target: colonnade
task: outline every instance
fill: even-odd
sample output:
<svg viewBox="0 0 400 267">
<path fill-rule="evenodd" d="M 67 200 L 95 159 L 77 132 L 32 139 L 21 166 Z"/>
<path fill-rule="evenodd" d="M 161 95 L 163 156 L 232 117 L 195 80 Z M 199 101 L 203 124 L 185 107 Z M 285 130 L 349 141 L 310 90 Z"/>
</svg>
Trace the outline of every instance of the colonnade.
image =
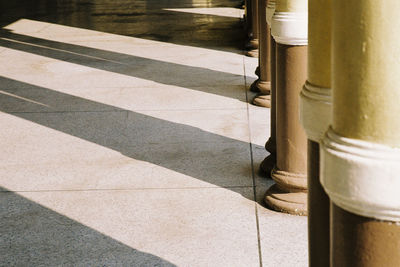
<svg viewBox="0 0 400 267">
<path fill-rule="evenodd" d="M 396 0 L 375 1 L 371 0 L 247 0 L 246 5 L 252 5 L 252 27 L 258 28 L 249 40 L 249 56 L 256 47 L 250 45 L 256 39 L 259 59 L 259 78 L 250 89 L 261 93 L 254 103 L 271 109 L 271 135 L 265 146 L 270 155 L 260 164 L 260 170 L 276 182 L 266 193 L 265 202 L 272 209 L 292 214 L 308 216 L 309 266 L 400 266 L 400 59 L 400 36 L 397 31 L 400 27 L 400 2 Z M 264 102 L 257 102 L 260 97 Z"/>
</svg>

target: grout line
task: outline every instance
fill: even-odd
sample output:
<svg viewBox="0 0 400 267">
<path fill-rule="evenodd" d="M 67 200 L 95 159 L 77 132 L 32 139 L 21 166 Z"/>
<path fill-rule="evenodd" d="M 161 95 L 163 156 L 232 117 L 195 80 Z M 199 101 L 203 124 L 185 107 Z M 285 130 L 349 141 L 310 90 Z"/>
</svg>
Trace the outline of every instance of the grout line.
<svg viewBox="0 0 400 267">
<path fill-rule="evenodd" d="M 248 127 L 249 135 L 250 157 L 251 171 L 253 187 L 254 202 L 255 216 L 256 221 L 257 237 L 258 248 L 259 260 L 260 267 L 261 267 L 263 266 L 262 261 L 261 238 L 260 240 L 260 229 L 258 212 L 257 197 L 256 184 L 255 175 L 254 164 L 253 153 L 253 149 L 251 141 L 251 133 L 252 135 L 250 124 L 250 115 L 248 97 L 248 91 L 246 87 L 247 85 L 246 75 L 244 75 L 244 80 L 246 93 L 247 111 Z M 243 56 L 243 64 L 244 74 L 246 74 L 246 68 L 245 59 Z"/>
<path fill-rule="evenodd" d="M 46 190 L 16 190 L 18 191 L 6 190 L 0 191 L 0 194 L 5 193 L 39 193 L 60 192 L 101 192 L 114 191 L 118 192 L 121 191 L 121 192 L 126 191 L 135 191 L 156 190 L 189 190 L 210 189 L 235 189 L 235 188 L 239 189 L 252 188 L 252 186 L 228 186 L 224 187 L 214 186 L 209 186 L 207 187 L 188 187 L 166 188 L 148 188 L 114 189 L 60 189 L 50 190 L 52 189 Z"/>
</svg>

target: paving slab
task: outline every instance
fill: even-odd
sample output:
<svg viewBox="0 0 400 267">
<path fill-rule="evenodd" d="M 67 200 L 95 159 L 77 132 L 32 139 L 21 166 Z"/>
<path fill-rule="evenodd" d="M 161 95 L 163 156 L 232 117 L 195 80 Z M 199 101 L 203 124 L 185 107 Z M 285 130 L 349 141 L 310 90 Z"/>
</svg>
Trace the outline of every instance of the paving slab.
<svg viewBox="0 0 400 267">
<path fill-rule="evenodd" d="M 6 35 L 3 34 L 4 38 L 33 45 L 73 52 L 78 54 L 94 56 L 116 61 L 130 62 L 132 58 L 126 56 L 133 56 L 160 61 L 185 65 L 186 66 L 207 68 L 212 70 L 240 75 L 243 75 L 243 58 L 241 54 L 237 54 L 205 48 L 181 45 L 114 34 L 89 30 L 75 27 L 69 27 L 57 24 L 51 24 L 43 22 L 32 21 L 34 24 L 43 23 L 44 30 L 36 32 L 26 32 L 24 29 L 29 27 L 31 20 L 22 19 L 6 27 L 12 30 Z M 65 36 L 66 32 L 72 33 Z"/>
<path fill-rule="evenodd" d="M 9 126 L 1 131 L 3 153 L 0 154 L 1 168 L 0 183 L 12 190 L 47 190 L 104 188 L 159 188 L 252 186 L 249 143 L 239 139 L 248 139 L 247 128 L 232 125 L 228 122 L 238 117 L 238 113 L 223 111 L 198 111 L 194 117 L 188 112 L 171 112 L 170 116 L 164 112 L 154 112 L 146 115 L 137 113 L 117 112 L 80 112 L 0 114 L 0 120 Z M 221 119 L 206 124 L 211 118 L 215 118 L 220 113 Z M 164 120 L 163 116 L 171 118 L 175 118 L 175 122 Z M 230 135 L 238 139 L 226 137 Z M 244 117 L 241 124 L 245 124 Z"/>
<path fill-rule="evenodd" d="M 62 264 L 78 266 L 99 265 L 172 266 L 258 266 L 259 262 L 254 202 L 230 190 L 219 188 L 217 189 L 108 191 L 51 192 L 0 193 L 0 214 L 2 218 L 0 226 L 0 265 L 58 265 Z M 252 189 L 243 188 L 242 193 L 250 198 L 253 194 Z"/>
<path fill-rule="evenodd" d="M 87 2 L 64 1 L 62 5 L 50 0 L 46 6 L 33 5 L 28 0 L 23 10 L 10 1 L 4 8 L 9 11 L 0 22 L 5 26 L 0 36 L 0 114 L 0 144 L 0 249 L 0 265 L 77 266 L 307 266 L 306 218 L 277 213 L 266 208 L 263 203 L 264 193 L 275 182 L 257 174 L 258 166 L 267 154 L 263 146 L 269 137 L 269 110 L 247 104 L 255 95 L 247 90 L 256 77 L 254 72 L 258 64 L 258 58 L 243 57 L 244 36 L 234 0 L 199 1 L 177 0 L 171 1 L 98 1 Z"/>
<path fill-rule="evenodd" d="M 245 108 L 246 98 L 243 76 L 227 74 L 225 79 L 213 71 L 205 69 L 191 71 L 183 65 L 165 66 L 163 73 L 158 72 L 159 78 L 154 78 L 153 70 L 148 66 L 134 70 L 126 66 L 121 66 L 115 63 L 111 63 L 112 69 L 95 62 L 85 65 L 54 59 L 25 52 L 10 50 L 2 52 L 0 72 L 2 82 L 0 90 L 15 95 L 21 94 L 25 98 L 35 98 L 37 103 L 43 101 L 43 96 L 48 97 L 54 106 L 61 106 L 56 102 L 59 97 L 56 93 L 60 92 L 113 105 L 118 105 L 131 110 L 154 109 L 200 109 Z M 180 69 L 185 69 L 185 72 L 172 70 L 176 66 Z M 5 65 L 12 60 L 16 62 L 10 66 Z M 165 71 L 172 71 L 169 76 Z M 70 99 L 67 103 L 74 101 Z"/>
<path fill-rule="evenodd" d="M 307 217 L 290 215 L 272 211 L 260 205 L 258 207 L 260 234 L 260 242 L 263 266 L 275 266 L 290 267 L 294 266 L 299 267 L 304 267 L 308 266 L 307 238 Z"/>
</svg>

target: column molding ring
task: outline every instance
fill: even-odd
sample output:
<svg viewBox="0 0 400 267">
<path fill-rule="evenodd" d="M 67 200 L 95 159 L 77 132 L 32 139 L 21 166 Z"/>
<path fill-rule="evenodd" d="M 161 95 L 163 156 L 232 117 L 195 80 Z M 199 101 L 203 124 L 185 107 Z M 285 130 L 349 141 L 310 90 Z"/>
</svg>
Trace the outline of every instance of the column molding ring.
<svg viewBox="0 0 400 267">
<path fill-rule="evenodd" d="M 288 45 L 308 45 L 308 12 L 275 12 L 272 18 L 271 27 L 271 32 L 276 42 L 281 44 Z"/>
<path fill-rule="evenodd" d="M 335 133 L 330 127 L 321 143 L 321 162 L 322 166 L 320 180 L 322 185 L 332 201 L 338 206 L 347 211 L 366 217 L 374 218 L 380 220 L 386 220 L 400 222 L 400 179 L 398 179 L 400 171 L 400 149 L 374 143 L 343 137 Z"/>
<path fill-rule="evenodd" d="M 266 18 L 268 26 L 271 28 L 272 18 L 274 14 L 275 10 L 276 4 L 275 0 L 269 0 L 267 3 L 266 14 Z"/>
</svg>

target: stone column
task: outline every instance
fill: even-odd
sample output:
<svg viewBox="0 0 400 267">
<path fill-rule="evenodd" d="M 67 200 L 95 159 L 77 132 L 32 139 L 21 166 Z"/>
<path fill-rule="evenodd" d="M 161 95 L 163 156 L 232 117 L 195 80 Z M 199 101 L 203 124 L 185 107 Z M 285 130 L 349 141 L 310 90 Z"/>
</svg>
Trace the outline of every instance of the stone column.
<svg viewBox="0 0 400 267">
<path fill-rule="evenodd" d="M 271 91 L 271 77 L 270 62 L 271 58 L 269 46 L 270 46 L 270 29 L 267 23 L 266 12 L 267 4 L 267 0 L 259 0 L 259 62 L 260 74 L 259 79 L 254 82 L 251 87 L 251 91 L 258 92 L 258 95 L 254 98 L 253 103 L 255 105 L 268 108 L 271 107 L 271 99 L 270 95 Z"/>
<path fill-rule="evenodd" d="M 250 90 L 259 93 L 253 101 L 253 104 L 258 106 L 270 108 L 271 104 L 271 100 L 270 96 L 271 84 L 270 58 L 270 52 L 269 48 L 270 40 L 270 30 L 267 24 L 266 13 L 266 9 L 267 5 L 266 0 L 259 0 L 258 3 L 259 7 L 258 10 L 258 14 L 259 22 L 258 20 L 259 30 L 259 64 L 260 74 L 259 78 L 252 84 Z"/>
<path fill-rule="evenodd" d="M 245 0 L 245 13 L 244 17 L 245 19 L 245 23 L 246 37 L 249 39 L 252 35 L 252 13 L 251 4 L 251 0 Z M 246 46 L 248 45 L 246 42 Z"/>
<path fill-rule="evenodd" d="M 299 116 L 299 95 L 307 76 L 307 0 L 277 0 L 275 13 L 272 19 L 272 27 L 271 31 L 276 43 L 276 117 L 277 115 L 276 125 L 277 163 L 271 174 L 272 179 L 277 183 L 267 191 L 266 200 L 267 205 L 276 210 L 292 214 L 303 215 L 307 215 L 307 138 L 303 129 L 300 124 Z"/>
<path fill-rule="evenodd" d="M 271 91 L 270 95 L 271 99 L 270 122 L 270 137 L 265 145 L 266 150 L 270 153 L 263 161 L 260 166 L 260 171 L 262 175 L 266 176 L 270 176 L 271 172 L 273 168 L 276 164 L 276 52 L 276 44 L 273 36 L 270 36 L 270 55 L 271 87 Z M 267 4 L 267 23 L 270 29 L 271 29 L 272 18 L 275 11 L 275 0 L 269 0 Z"/>
<path fill-rule="evenodd" d="M 259 41 L 258 16 L 258 1 L 260 0 L 251 0 L 251 33 L 250 33 L 248 42 L 246 45 L 246 49 L 249 49 L 246 53 L 247 56 L 254 57 L 258 57 L 259 49 L 258 51 L 259 45 Z"/>
<path fill-rule="evenodd" d="M 396 0 L 377 1 L 373 0 L 356 1 L 342 0 L 333 0 L 332 39 L 332 123 L 321 144 L 321 183 L 332 201 L 331 214 L 331 266 L 374 267 L 382 266 L 389 267 L 400 266 L 400 104 L 400 36 L 398 32 L 400 25 L 400 1 Z"/>
<path fill-rule="evenodd" d="M 308 17 L 308 78 L 301 93 L 300 105 L 301 119 L 302 124 L 308 136 L 308 225 L 309 267 L 329 266 L 329 242 L 330 238 L 329 233 L 329 209 L 330 205 L 329 198 L 321 186 L 319 174 L 320 166 L 319 143 L 329 126 L 331 119 L 331 10 L 332 0 L 309 0 Z"/>
</svg>

